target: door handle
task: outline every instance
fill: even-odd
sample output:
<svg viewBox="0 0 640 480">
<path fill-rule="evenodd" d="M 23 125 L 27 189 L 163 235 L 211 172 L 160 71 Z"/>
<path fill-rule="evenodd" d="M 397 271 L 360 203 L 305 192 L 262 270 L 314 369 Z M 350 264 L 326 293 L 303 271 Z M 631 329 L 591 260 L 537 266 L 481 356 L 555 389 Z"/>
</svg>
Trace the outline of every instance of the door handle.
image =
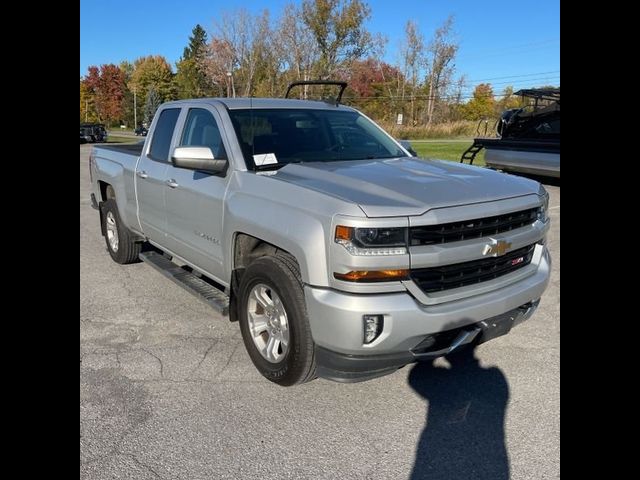
<svg viewBox="0 0 640 480">
<path fill-rule="evenodd" d="M 175 188 L 179 186 L 179 184 L 173 179 L 168 179 L 167 181 L 166 179 L 166 184 L 171 188 Z"/>
<path fill-rule="evenodd" d="M 148 176 L 148 174 L 143 170 L 136 172 L 137 176 L 143 179 L 147 178 Z"/>
</svg>

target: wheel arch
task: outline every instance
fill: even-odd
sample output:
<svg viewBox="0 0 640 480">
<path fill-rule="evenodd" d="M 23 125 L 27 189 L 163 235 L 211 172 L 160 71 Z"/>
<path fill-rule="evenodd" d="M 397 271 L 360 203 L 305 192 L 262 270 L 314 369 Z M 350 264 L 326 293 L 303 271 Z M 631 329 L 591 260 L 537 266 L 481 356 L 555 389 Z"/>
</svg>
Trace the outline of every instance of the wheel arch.
<svg viewBox="0 0 640 480">
<path fill-rule="evenodd" d="M 235 232 L 233 244 L 232 255 L 233 260 L 230 287 L 230 297 L 229 320 L 233 322 L 238 320 L 236 300 L 241 279 L 245 269 L 255 260 L 263 256 L 275 256 L 279 254 L 288 254 L 300 265 L 298 258 L 288 250 L 272 243 L 252 235 L 241 232 Z"/>
</svg>

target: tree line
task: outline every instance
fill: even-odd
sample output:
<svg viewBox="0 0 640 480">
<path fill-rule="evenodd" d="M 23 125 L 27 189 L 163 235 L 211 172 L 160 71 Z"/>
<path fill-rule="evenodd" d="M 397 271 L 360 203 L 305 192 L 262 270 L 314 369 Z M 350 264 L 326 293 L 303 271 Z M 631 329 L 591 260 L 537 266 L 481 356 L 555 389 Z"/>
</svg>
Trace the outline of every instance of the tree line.
<svg viewBox="0 0 640 480">
<path fill-rule="evenodd" d="M 89 67 L 87 74 L 80 78 L 80 121 L 101 122 L 111 126 L 149 123 L 159 105 L 168 100 L 207 97 L 282 97 L 288 84 L 296 80 L 327 79 L 345 80 L 349 84 L 342 102 L 352 105 L 381 123 L 396 122 L 400 113 L 404 125 L 428 127 L 435 123 L 496 117 L 504 109 L 519 106 L 520 99 L 514 96 L 512 87 L 506 87 L 497 101 L 490 83 L 476 85 L 471 98 L 464 94 L 467 83 L 465 77 L 456 72 L 455 61 L 459 48 L 452 15 L 427 39 L 412 19 L 406 22 L 403 39 L 395 51 L 396 60 L 392 65 L 382 60 L 389 45 L 389 39 L 378 33 L 369 32 L 364 26 L 372 11 L 364 0 L 303 0 L 300 5 L 288 4 L 275 19 L 267 8 L 255 16 L 243 9 L 226 12 L 213 26 L 211 38 L 200 24 L 194 27 L 174 72 L 171 65 L 162 55 L 151 55 L 120 63 Z M 314 98 L 316 92 L 302 87 L 297 94 L 300 98 Z"/>
</svg>

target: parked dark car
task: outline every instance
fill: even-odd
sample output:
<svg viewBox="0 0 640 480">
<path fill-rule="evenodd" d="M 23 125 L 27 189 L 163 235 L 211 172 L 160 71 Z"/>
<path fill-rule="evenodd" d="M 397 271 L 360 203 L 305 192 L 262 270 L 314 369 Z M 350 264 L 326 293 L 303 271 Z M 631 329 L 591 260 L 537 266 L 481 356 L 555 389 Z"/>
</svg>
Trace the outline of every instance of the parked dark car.
<svg viewBox="0 0 640 480">
<path fill-rule="evenodd" d="M 135 135 L 138 136 L 147 136 L 148 131 L 145 127 L 141 126 L 138 126 L 134 131 Z"/>
<path fill-rule="evenodd" d="M 80 134 L 81 138 L 84 138 L 86 142 L 94 143 L 101 142 L 106 142 L 108 137 L 108 133 L 104 124 L 92 123 L 80 123 Z"/>
</svg>

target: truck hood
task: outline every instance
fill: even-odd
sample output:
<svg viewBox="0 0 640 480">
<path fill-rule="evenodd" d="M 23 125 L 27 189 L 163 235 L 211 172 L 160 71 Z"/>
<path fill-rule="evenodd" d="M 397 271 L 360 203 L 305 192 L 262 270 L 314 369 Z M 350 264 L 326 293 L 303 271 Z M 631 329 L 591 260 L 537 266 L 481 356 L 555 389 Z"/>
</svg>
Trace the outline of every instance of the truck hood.
<svg viewBox="0 0 640 480">
<path fill-rule="evenodd" d="M 539 192 L 537 182 L 487 169 L 447 161 L 415 159 L 402 157 L 393 159 L 329 162 L 312 162 L 301 164 L 289 164 L 281 168 L 271 178 L 305 187 L 358 205 L 368 217 L 410 216 L 423 214 L 429 209 L 492 201 L 521 196 Z"/>
</svg>

